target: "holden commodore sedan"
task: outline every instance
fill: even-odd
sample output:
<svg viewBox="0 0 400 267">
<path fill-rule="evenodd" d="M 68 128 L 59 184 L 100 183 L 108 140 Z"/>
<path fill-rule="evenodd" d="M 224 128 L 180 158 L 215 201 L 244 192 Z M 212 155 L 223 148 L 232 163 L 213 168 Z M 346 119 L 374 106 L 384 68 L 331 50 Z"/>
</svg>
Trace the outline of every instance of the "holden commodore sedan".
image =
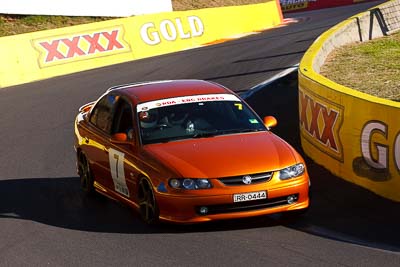
<svg viewBox="0 0 400 267">
<path fill-rule="evenodd" d="M 138 211 L 144 222 L 151 224 L 159 221 L 179 223 L 193 223 L 224 219 L 230 219 L 281 213 L 297 214 L 307 210 L 309 203 L 309 178 L 304 160 L 290 145 L 269 130 L 277 124 L 275 117 L 267 116 L 262 120 L 240 97 L 228 89 L 216 83 L 197 80 L 175 80 L 128 84 L 110 88 L 97 101 L 81 106 L 75 122 L 75 147 L 77 158 L 77 168 L 83 191 L 87 194 L 100 193 L 110 198 L 125 203 Z"/>
</svg>

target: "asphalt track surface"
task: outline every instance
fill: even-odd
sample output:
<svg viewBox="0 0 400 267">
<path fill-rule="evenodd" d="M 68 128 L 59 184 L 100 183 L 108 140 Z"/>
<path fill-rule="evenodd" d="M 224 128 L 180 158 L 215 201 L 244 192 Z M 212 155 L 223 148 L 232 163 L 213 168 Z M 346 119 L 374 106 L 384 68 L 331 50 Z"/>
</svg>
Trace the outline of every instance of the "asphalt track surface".
<svg viewBox="0 0 400 267">
<path fill-rule="evenodd" d="M 134 81 L 189 78 L 212 80 L 223 84 L 239 92 L 250 88 L 299 62 L 306 49 L 319 34 L 343 19 L 368 8 L 372 3 L 290 15 L 301 19 L 298 23 L 227 43 L 99 69 L 0 90 L 0 142 L 1 146 L 0 163 L 0 266 L 189 266 L 194 265 L 229 266 L 400 266 L 400 205 L 384 199 L 333 176 L 321 167 L 307 159 L 312 182 L 312 205 L 310 211 L 298 221 L 287 221 L 278 215 L 189 226 L 164 225 L 149 227 L 143 224 L 129 208 L 101 197 L 90 199 L 84 198 L 79 189 L 79 181 L 75 171 L 75 160 L 73 148 L 73 121 L 79 106 L 95 99 L 110 86 Z M 273 130 L 300 150 L 297 117 L 297 75 L 293 73 L 284 79 L 274 82 L 246 99 L 260 115 L 272 114 L 278 118 L 279 125 Z"/>
</svg>

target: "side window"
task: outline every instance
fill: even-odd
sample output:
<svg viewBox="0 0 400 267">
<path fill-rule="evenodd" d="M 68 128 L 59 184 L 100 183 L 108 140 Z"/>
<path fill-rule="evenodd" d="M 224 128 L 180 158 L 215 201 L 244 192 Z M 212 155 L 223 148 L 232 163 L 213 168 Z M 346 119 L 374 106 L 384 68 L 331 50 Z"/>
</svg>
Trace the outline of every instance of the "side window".
<svg viewBox="0 0 400 267">
<path fill-rule="evenodd" d="M 106 132 L 106 133 L 110 133 L 112 121 L 112 111 L 118 97 L 113 95 L 106 95 L 98 102 L 91 113 L 90 122 L 100 129 Z"/>
<path fill-rule="evenodd" d="M 121 98 L 118 103 L 115 111 L 114 116 L 111 133 L 113 134 L 118 133 L 126 133 L 128 136 L 128 138 L 132 139 L 133 129 L 133 118 L 132 109 L 130 105 L 127 101 L 122 98 Z"/>
</svg>

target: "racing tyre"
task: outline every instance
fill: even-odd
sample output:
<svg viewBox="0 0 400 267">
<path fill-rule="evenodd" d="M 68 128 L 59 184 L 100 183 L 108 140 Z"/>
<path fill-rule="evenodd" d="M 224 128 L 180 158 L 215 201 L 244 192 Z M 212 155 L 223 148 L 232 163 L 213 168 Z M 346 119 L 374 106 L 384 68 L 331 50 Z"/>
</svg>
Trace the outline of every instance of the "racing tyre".
<svg viewBox="0 0 400 267">
<path fill-rule="evenodd" d="M 143 221 L 148 224 L 154 224 L 158 223 L 159 215 L 158 207 L 156 201 L 152 188 L 149 182 L 144 178 L 142 178 L 139 182 L 138 198 L 139 202 L 139 207 L 140 215 Z"/>
<path fill-rule="evenodd" d="M 93 195 L 94 189 L 94 182 L 93 177 L 88 161 L 85 156 L 82 153 L 79 157 L 78 166 L 78 172 L 79 172 L 81 188 L 84 193 L 84 194 L 88 196 Z"/>
</svg>

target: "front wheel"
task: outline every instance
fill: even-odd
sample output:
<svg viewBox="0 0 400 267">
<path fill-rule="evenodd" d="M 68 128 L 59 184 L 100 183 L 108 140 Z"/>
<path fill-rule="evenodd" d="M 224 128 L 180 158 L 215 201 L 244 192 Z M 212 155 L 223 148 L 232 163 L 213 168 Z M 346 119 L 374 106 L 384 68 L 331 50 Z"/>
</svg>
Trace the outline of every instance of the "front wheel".
<svg viewBox="0 0 400 267">
<path fill-rule="evenodd" d="M 140 215 L 143 221 L 148 224 L 156 224 L 158 221 L 159 217 L 159 213 L 157 204 L 152 188 L 150 184 L 146 178 L 142 178 L 139 182 L 138 198 Z"/>
</svg>

